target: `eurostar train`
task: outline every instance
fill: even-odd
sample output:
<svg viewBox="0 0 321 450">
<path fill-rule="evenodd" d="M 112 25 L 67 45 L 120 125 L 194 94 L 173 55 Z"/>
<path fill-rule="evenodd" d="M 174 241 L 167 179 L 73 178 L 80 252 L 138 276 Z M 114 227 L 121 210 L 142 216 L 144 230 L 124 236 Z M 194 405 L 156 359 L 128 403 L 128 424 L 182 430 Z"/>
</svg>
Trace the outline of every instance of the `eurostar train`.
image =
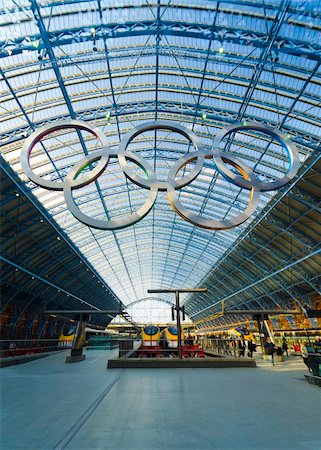
<svg viewBox="0 0 321 450">
<path fill-rule="evenodd" d="M 173 326 L 168 326 L 167 328 L 162 331 L 161 338 L 167 348 L 177 348 L 178 346 L 178 338 L 177 327 Z M 182 334 L 182 343 L 183 341 L 183 332 Z"/>
<path fill-rule="evenodd" d="M 155 347 L 160 345 L 160 328 L 154 325 L 146 325 L 142 330 L 142 345 L 146 346 Z"/>
<path fill-rule="evenodd" d="M 77 326 L 73 324 L 71 325 L 66 325 L 63 332 L 61 334 L 58 340 L 64 342 L 62 341 L 72 342 L 74 339 L 76 331 Z"/>
<path fill-rule="evenodd" d="M 249 332 L 248 329 L 243 326 L 236 326 L 236 327 L 229 330 L 228 329 L 228 334 L 233 336 L 242 337 L 246 340 L 255 342 L 255 338 L 252 333 Z"/>
</svg>

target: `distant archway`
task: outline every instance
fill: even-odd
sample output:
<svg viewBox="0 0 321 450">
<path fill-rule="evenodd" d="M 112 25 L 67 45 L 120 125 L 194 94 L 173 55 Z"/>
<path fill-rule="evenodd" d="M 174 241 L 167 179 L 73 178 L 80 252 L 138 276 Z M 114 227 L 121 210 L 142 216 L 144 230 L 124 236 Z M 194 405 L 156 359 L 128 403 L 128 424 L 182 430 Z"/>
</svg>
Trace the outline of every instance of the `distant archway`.
<svg viewBox="0 0 321 450">
<path fill-rule="evenodd" d="M 145 298 L 138 299 L 130 303 L 125 306 L 126 309 L 131 307 L 141 302 L 148 301 L 155 301 L 165 303 L 171 306 L 174 304 L 174 303 L 169 300 L 164 299 L 159 297 L 143 297 Z"/>
<path fill-rule="evenodd" d="M 148 296 L 134 301 L 126 305 L 125 304 L 125 309 L 135 322 L 140 324 L 155 323 L 167 324 L 172 322 L 172 311 L 171 307 L 174 306 L 175 297 L 173 295 L 173 299 L 166 299 L 159 297 L 152 296 Z M 186 321 L 190 322 L 190 318 L 186 316 Z"/>
</svg>

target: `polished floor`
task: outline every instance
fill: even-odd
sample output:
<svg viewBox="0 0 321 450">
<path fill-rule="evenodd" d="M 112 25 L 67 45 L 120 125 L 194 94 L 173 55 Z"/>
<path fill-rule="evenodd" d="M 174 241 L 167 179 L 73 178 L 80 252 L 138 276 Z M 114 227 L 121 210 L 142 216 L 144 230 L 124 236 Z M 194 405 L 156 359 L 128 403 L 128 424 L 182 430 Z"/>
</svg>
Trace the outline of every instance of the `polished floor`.
<svg viewBox="0 0 321 450">
<path fill-rule="evenodd" d="M 156 450 L 161 449 L 192 450 L 321 450 L 321 387 L 307 384 L 304 379 L 305 367 L 299 358 L 290 358 L 284 363 L 272 367 L 269 362 L 258 362 L 258 368 L 199 369 L 106 369 L 106 360 L 117 355 L 117 350 L 109 351 L 87 351 L 87 360 L 76 364 L 65 364 L 62 353 L 21 365 L 0 369 L 1 391 L 1 450 L 94 449 L 127 450 Z"/>
</svg>

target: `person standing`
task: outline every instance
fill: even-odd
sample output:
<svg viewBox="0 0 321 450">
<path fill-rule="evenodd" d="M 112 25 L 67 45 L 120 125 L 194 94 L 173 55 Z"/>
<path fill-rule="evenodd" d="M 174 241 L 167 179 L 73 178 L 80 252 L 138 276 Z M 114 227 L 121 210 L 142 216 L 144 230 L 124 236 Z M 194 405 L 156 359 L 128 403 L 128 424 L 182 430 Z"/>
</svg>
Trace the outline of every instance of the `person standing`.
<svg viewBox="0 0 321 450">
<path fill-rule="evenodd" d="M 283 337 L 282 342 L 282 349 L 285 353 L 286 351 L 286 355 L 289 356 L 288 353 L 288 347 L 287 342 L 285 337 Z"/>
<path fill-rule="evenodd" d="M 239 357 L 244 356 L 245 352 L 245 341 L 243 337 L 239 337 L 237 343 L 238 347 L 238 351 Z"/>
<path fill-rule="evenodd" d="M 271 362 L 274 367 L 274 354 L 276 351 L 276 347 L 274 343 L 272 341 L 270 337 L 268 337 L 265 344 L 265 350 L 266 354 L 270 356 L 271 358 Z"/>
<path fill-rule="evenodd" d="M 244 357 L 245 355 L 246 343 L 244 337 L 242 337 L 241 342 L 242 342 L 242 346 L 241 355 L 242 356 Z"/>
<path fill-rule="evenodd" d="M 303 341 L 301 344 L 301 355 L 303 359 L 303 361 L 305 364 L 309 369 L 310 371 L 310 369 L 307 363 L 308 355 L 308 350 L 306 345 L 306 341 Z"/>
<path fill-rule="evenodd" d="M 248 342 L 248 357 L 252 358 L 253 356 L 253 351 L 254 353 L 256 346 L 251 339 Z"/>
<path fill-rule="evenodd" d="M 321 341 L 320 336 L 316 336 L 316 339 L 313 345 L 313 346 L 315 353 L 321 353 Z"/>
</svg>

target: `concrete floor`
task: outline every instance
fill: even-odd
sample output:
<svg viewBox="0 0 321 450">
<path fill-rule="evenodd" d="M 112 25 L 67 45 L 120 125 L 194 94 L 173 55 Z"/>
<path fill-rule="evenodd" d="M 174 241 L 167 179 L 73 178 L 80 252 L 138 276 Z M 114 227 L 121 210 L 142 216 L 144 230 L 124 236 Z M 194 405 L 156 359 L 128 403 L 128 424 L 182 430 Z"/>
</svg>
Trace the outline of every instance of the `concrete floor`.
<svg viewBox="0 0 321 450">
<path fill-rule="evenodd" d="M 304 379 L 305 367 L 299 358 L 293 358 L 273 367 L 267 362 L 260 362 L 258 368 L 200 369 L 106 369 L 106 360 L 117 355 L 117 350 L 109 351 L 87 351 L 87 360 L 76 364 L 64 364 L 64 352 L 21 365 L 4 368 L 0 370 L 1 390 L 1 450 L 93 449 L 142 450 L 174 449 L 179 450 L 279 450 L 317 450 L 321 449 L 321 388 L 307 384 Z"/>
</svg>

